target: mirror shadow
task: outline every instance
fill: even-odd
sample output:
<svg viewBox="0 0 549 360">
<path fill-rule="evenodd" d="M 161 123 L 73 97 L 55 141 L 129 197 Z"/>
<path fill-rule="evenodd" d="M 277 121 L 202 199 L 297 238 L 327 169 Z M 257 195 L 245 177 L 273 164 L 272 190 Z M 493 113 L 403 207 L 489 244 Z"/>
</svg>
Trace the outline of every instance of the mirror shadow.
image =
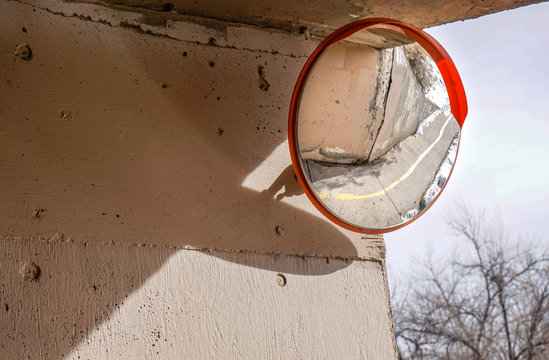
<svg viewBox="0 0 549 360">
<path fill-rule="evenodd" d="M 211 256 L 223 256 L 223 250 L 288 255 L 333 256 L 352 259 L 360 257 L 354 242 L 359 240 L 318 215 L 295 179 L 287 147 L 281 155 L 277 150 L 287 141 L 287 116 L 291 93 L 296 78 L 306 58 L 273 53 L 243 51 L 211 45 L 199 46 L 193 43 L 181 43 L 169 53 L 174 62 L 162 59 L 152 63 L 143 53 L 144 46 L 151 51 L 160 51 L 170 45 L 170 41 L 162 42 L 152 39 L 145 45 L 128 36 L 127 42 L 138 67 L 145 65 L 148 77 L 156 79 L 156 83 L 147 84 L 149 91 L 156 91 L 161 83 L 167 85 L 156 98 L 168 111 L 141 108 L 147 114 L 139 120 L 144 128 L 151 118 L 159 130 L 139 135 L 157 151 L 157 156 L 164 163 L 158 167 L 146 158 L 147 169 L 144 176 L 153 176 L 155 187 L 147 187 L 146 196 L 161 193 L 155 202 L 164 204 L 165 211 L 152 213 L 148 221 L 164 224 L 155 231 L 149 228 L 147 242 L 164 242 L 180 247 L 189 246 L 194 248 L 221 250 Z M 306 275 L 319 275 L 350 265 L 342 262 L 325 270 L 317 269 Z M 144 209 L 143 198 L 126 206 Z M 276 262 L 265 266 L 274 271 L 297 271 L 289 269 L 276 269 Z M 251 177 L 252 186 L 244 186 L 244 182 Z M 227 256 L 227 261 L 238 261 L 238 257 Z M 266 171 L 257 173 L 258 167 Z M 262 266 L 260 261 L 253 266 Z"/>
<path fill-rule="evenodd" d="M 269 188 L 262 191 L 262 195 L 263 195 L 269 198 L 274 198 L 279 201 L 283 199 L 301 195 L 305 193 L 304 192 L 299 183 L 292 164 L 290 164 L 285 168 L 269 187 Z"/>
</svg>

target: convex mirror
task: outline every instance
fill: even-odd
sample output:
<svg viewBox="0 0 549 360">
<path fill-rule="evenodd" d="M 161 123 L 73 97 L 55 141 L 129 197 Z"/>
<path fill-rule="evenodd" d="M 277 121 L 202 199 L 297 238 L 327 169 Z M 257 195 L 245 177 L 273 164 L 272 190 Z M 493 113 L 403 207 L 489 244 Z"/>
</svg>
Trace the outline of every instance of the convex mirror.
<svg viewBox="0 0 549 360">
<path fill-rule="evenodd" d="M 289 142 L 293 165 L 298 179 L 308 197 L 321 212 L 336 224 L 357 232 L 377 234 L 395 230 L 411 222 L 427 210 L 438 197 L 445 186 L 452 171 L 457 155 L 461 128 L 467 112 L 465 93 L 458 73 L 450 57 L 438 42 L 422 30 L 395 20 L 377 18 L 361 20 L 344 26 L 327 37 L 316 49 L 306 63 L 298 79 L 291 102 L 289 121 Z"/>
</svg>

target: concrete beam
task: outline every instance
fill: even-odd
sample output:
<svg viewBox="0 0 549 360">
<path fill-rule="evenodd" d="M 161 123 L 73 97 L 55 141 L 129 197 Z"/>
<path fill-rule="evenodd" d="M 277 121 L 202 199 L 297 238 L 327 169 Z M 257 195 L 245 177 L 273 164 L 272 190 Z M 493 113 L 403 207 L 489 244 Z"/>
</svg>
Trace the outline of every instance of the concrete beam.
<svg viewBox="0 0 549 360">
<path fill-rule="evenodd" d="M 348 262 L 340 259 L 282 256 L 220 252 L 205 252 L 152 247 L 84 245 L 62 241 L 47 242 L 39 239 L 0 239 L 0 351 L 2 359 L 101 359 L 105 360 L 138 359 L 357 359 L 361 358 L 385 360 L 395 358 L 390 310 L 387 304 L 387 290 L 383 264 L 369 261 Z"/>
<path fill-rule="evenodd" d="M 488 0 L 484 1 L 466 0 L 455 1 L 449 0 L 436 1 L 426 0 L 376 0 L 372 1 L 358 0 L 308 0 L 297 3 L 293 0 L 283 0 L 272 2 L 261 0 L 249 0 L 245 1 L 233 0 L 209 1 L 179 0 L 85 0 L 85 2 L 93 2 L 116 6 L 130 7 L 138 11 L 151 10 L 164 13 L 169 17 L 180 15 L 204 17 L 225 21 L 279 29 L 295 32 L 302 32 L 306 31 L 320 35 L 360 18 L 373 17 L 385 17 L 394 18 L 424 28 L 460 20 L 470 19 L 505 10 L 540 2 L 540 0 Z"/>
</svg>

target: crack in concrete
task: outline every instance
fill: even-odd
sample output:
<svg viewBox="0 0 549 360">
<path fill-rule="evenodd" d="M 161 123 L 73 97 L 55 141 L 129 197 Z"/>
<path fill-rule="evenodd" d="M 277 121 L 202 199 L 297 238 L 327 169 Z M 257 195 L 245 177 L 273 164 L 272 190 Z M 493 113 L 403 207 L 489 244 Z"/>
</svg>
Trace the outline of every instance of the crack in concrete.
<svg viewBox="0 0 549 360">
<path fill-rule="evenodd" d="M 29 6 L 34 9 L 38 9 L 49 13 L 55 15 L 61 16 L 67 18 L 78 18 L 82 20 L 89 21 L 96 23 L 99 23 L 107 25 L 111 27 L 119 27 L 105 20 L 100 19 L 96 20 L 92 19 L 91 16 L 87 15 L 75 14 L 77 13 L 68 14 L 61 12 L 56 11 L 30 3 L 20 0 L 7 0 L 9 1 L 19 3 L 24 5 Z"/>
<path fill-rule="evenodd" d="M 382 102 L 383 108 L 381 113 L 382 115 L 381 121 L 379 126 L 370 151 L 368 155 L 368 162 L 371 162 L 377 159 L 372 159 L 372 153 L 376 144 L 377 140 L 385 121 L 386 114 L 386 110 L 389 93 L 390 92 L 393 78 L 392 77 L 392 70 L 394 66 L 395 56 L 393 51 L 391 51 L 390 68 L 387 68 L 386 70 L 389 76 L 387 82 L 386 87 L 384 90 L 383 98 Z"/>
<path fill-rule="evenodd" d="M 289 22 L 283 20 L 276 24 L 272 25 L 266 22 L 243 21 L 243 19 L 227 18 L 212 16 L 211 14 L 205 15 L 198 12 L 194 13 L 181 11 L 175 7 L 173 3 L 161 3 L 155 6 L 153 3 L 140 5 L 134 4 L 125 4 L 122 2 L 115 2 L 111 3 L 99 0 L 71 0 L 77 2 L 81 2 L 91 4 L 96 4 L 108 8 L 115 9 L 132 9 L 131 11 L 142 13 L 150 12 L 155 13 L 170 13 L 189 18 L 199 18 L 225 24 L 230 23 L 236 26 L 245 26 L 257 28 L 269 31 L 275 31 L 293 35 L 302 34 L 304 26 L 302 26 Z"/>
<path fill-rule="evenodd" d="M 44 11 L 50 14 L 67 18 L 76 18 L 85 21 L 89 21 L 93 23 L 103 24 L 112 28 L 124 28 L 133 30 L 139 33 L 172 40 L 185 43 L 190 43 L 202 46 L 210 46 L 220 48 L 235 50 L 246 51 L 254 53 L 264 53 L 294 58 L 306 58 L 309 56 L 297 55 L 292 53 L 288 54 L 281 53 L 275 50 L 251 49 L 252 48 L 239 47 L 232 45 L 220 45 L 210 39 L 208 42 L 192 41 L 178 38 L 165 33 L 155 32 L 150 29 L 144 29 L 141 24 L 132 24 L 126 20 L 122 20 L 118 23 L 114 23 L 104 19 L 94 19 L 89 15 L 80 14 L 73 12 L 70 14 L 60 11 L 56 11 L 46 7 L 42 7 L 22 0 L 7 0 L 9 1 L 19 3 L 40 10 Z M 136 8 L 151 11 L 149 9 L 134 6 L 130 8 Z M 110 7 L 101 4 L 96 6 L 102 6 L 116 10 Z M 91 5 L 96 5 L 98 2 L 92 2 Z M 252 25 L 242 24 L 245 25 L 250 26 Z"/>
</svg>

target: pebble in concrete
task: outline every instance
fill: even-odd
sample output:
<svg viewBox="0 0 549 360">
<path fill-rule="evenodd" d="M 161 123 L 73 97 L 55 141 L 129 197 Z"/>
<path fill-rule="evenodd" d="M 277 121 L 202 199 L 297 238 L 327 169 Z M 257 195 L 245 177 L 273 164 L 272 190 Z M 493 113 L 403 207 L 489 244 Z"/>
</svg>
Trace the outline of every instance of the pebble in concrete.
<svg viewBox="0 0 549 360">
<path fill-rule="evenodd" d="M 34 263 L 29 261 L 25 261 L 22 265 L 20 270 L 21 274 L 22 275 L 24 280 L 31 281 L 37 280 L 41 274 L 41 270 L 39 266 L 38 266 Z"/>
</svg>

